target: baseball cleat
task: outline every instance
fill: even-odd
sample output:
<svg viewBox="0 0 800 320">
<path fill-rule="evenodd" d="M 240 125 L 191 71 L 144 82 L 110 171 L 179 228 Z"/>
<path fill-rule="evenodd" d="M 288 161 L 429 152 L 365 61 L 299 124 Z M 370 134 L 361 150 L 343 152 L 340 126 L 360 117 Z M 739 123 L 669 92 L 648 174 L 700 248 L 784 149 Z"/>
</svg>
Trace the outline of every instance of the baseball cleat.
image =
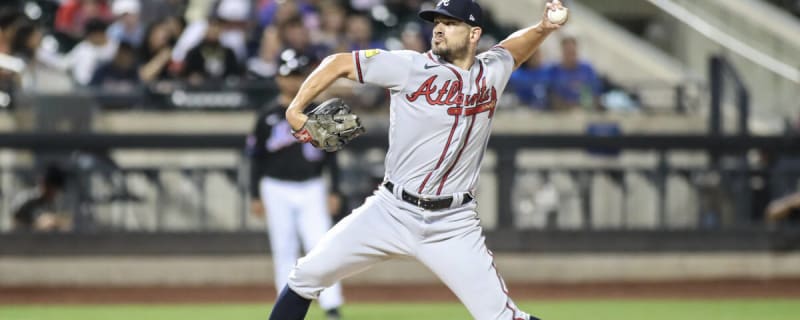
<svg viewBox="0 0 800 320">
<path fill-rule="evenodd" d="M 341 316 L 339 312 L 338 308 L 334 308 L 326 311 L 326 320 L 341 320 Z"/>
</svg>

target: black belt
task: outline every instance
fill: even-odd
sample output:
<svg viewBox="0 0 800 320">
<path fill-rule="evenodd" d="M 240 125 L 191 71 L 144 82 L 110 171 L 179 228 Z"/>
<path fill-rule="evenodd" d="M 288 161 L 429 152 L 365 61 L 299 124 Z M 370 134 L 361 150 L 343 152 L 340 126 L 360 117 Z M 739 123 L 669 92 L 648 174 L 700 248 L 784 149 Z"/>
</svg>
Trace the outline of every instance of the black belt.
<svg viewBox="0 0 800 320">
<path fill-rule="evenodd" d="M 401 196 L 402 200 L 416 206 L 428 210 L 438 210 L 450 208 L 454 197 L 448 197 L 433 199 L 429 199 L 418 197 L 403 191 Z M 394 186 L 392 182 L 387 181 L 382 184 L 386 189 L 393 193 L 394 193 Z M 472 196 L 465 192 L 461 205 L 465 204 L 473 200 Z"/>
</svg>

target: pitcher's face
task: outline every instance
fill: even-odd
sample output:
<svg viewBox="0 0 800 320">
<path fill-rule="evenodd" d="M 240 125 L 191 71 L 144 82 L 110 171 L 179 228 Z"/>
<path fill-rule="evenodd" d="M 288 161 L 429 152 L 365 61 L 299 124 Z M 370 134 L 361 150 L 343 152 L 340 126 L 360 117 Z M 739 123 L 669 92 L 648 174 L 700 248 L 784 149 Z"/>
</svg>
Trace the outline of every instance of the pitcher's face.
<svg viewBox="0 0 800 320">
<path fill-rule="evenodd" d="M 472 27 L 465 23 L 456 19 L 440 15 L 434 18 L 434 27 L 431 42 L 431 47 L 434 54 L 438 55 L 448 61 L 452 61 L 457 58 L 461 58 L 467 53 L 470 42 L 470 37 L 472 33 Z"/>
</svg>

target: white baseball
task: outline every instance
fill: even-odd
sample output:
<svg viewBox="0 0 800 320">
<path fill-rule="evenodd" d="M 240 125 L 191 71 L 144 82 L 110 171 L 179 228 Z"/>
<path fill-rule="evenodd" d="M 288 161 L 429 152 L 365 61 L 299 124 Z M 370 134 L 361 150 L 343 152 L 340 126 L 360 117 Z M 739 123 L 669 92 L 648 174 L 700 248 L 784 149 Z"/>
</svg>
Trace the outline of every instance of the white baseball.
<svg viewBox="0 0 800 320">
<path fill-rule="evenodd" d="M 562 24 L 567 20 L 568 14 L 568 9 L 564 7 L 554 10 L 548 10 L 547 15 L 548 20 L 552 23 L 557 24 Z"/>
</svg>

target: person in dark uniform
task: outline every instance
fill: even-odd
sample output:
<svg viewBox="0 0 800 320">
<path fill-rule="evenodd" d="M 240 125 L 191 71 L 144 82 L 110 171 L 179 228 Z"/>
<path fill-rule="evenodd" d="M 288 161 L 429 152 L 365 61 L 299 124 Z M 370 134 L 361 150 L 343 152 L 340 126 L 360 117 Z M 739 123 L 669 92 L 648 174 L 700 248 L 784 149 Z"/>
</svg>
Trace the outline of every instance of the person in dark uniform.
<svg viewBox="0 0 800 320">
<path fill-rule="evenodd" d="M 320 59 L 313 55 L 286 49 L 280 53 L 276 78 L 280 92 L 276 100 L 268 103 L 257 119 L 253 132 L 247 137 L 247 151 L 251 161 L 251 212 L 257 216 L 266 216 L 274 266 L 275 286 L 279 292 L 287 283 L 290 271 L 300 256 L 301 249 L 306 252 L 313 248 L 332 225 L 332 216 L 339 208 L 338 186 L 339 174 L 335 153 L 327 153 L 307 144 L 301 144 L 292 136 L 291 129 L 285 117 L 285 110 L 298 91 L 304 79 L 319 64 Z M 343 302 L 341 287 L 338 283 L 323 291 L 319 300 L 329 320 L 340 319 L 339 308 Z M 323 168 L 327 168 L 331 182 L 329 191 L 322 176 Z"/>
<path fill-rule="evenodd" d="M 46 168 L 44 173 L 35 189 L 25 193 L 13 211 L 13 229 L 20 231 L 65 231 L 71 228 L 71 220 L 62 215 L 56 214 L 54 203 L 56 198 L 60 195 L 64 187 L 66 175 L 60 167 L 51 165 Z"/>
</svg>

